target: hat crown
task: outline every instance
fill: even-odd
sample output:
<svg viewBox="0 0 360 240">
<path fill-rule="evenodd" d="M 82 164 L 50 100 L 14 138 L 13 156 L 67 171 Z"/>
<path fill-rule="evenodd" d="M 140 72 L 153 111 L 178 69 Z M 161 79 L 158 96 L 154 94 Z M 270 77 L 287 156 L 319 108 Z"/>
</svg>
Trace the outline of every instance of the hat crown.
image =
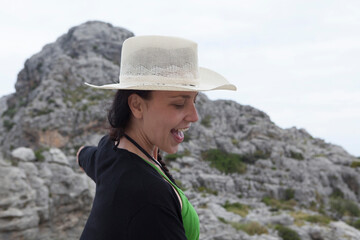
<svg viewBox="0 0 360 240">
<path fill-rule="evenodd" d="M 229 90 L 236 90 L 236 86 L 230 83 L 221 75 L 209 69 L 203 68 L 198 66 L 198 62 L 197 43 L 183 38 L 163 36 L 138 36 L 126 39 L 123 44 L 121 56 L 121 62 L 119 79 L 119 83 L 107 84 L 100 86 L 85 83 L 91 87 L 104 89 L 145 90 L 187 91 L 204 91 L 220 89 Z"/>
<path fill-rule="evenodd" d="M 120 74 L 120 84 L 124 85 L 133 84 L 136 78 L 147 78 L 148 81 L 143 84 L 152 84 L 157 83 L 158 85 L 167 84 L 172 84 L 184 86 L 196 86 L 199 81 L 197 46 L 197 44 L 186 39 L 158 36 L 141 36 L 143 37 L 128 38 L 123 45 Z"/>
</svg>

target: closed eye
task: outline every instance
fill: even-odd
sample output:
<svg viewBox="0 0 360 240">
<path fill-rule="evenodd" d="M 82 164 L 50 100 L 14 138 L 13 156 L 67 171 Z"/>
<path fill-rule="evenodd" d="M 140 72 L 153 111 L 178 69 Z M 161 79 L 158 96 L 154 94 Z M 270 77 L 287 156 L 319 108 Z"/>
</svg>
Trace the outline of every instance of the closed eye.
<svg viewBox="0 0 360 240">
<path fill-rule="evenodd" d="M 173 105 L 175 108 L 180 109 L 184 108 L 184 104 L 173 104 Z"/>
</svg>

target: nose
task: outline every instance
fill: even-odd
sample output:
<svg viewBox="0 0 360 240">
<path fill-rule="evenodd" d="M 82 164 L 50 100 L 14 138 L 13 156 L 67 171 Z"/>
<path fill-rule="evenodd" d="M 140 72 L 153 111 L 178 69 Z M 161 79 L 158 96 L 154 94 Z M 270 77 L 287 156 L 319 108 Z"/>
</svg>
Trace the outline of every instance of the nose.
<svg viewBox="0 0 360 240">
<path fill-rule="evenodd" d="M 195 104 L 194 103 L 189 107 L 189 111 L 187 115 L 185 120 L 189 122 L 194 122 L 198 121 L 199 118 L 198 115 Z"/>
</svg>

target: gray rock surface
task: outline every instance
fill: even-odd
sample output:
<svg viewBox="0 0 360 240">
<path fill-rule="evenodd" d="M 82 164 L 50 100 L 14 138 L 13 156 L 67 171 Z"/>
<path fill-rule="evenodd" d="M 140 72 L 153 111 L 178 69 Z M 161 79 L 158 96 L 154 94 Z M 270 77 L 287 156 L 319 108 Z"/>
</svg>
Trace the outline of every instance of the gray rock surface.
<svg viewBox="0 0 360 240">
<path fill-rule="evenodd" d="M 200 239 L 213 240 L 280 240 L 275 225 L 283 225 L 295 231 L 304 239 L 360 239 L 359 230 L 349 225 L 359 219 L 360 213 L 356 214 L 360 197 L 359 168 L 351 164 L 360 160 L 349 154 L 342 148 L 310 135 L 305 129 L 282 129 L 276 126 L 266 114 L 250 106 L 245 106 L 232 101 L 210 101 L 204 94 L 199 94 L 197 104 L 199 119 L 186 134 L 186 141 L 180 145 L 176 160 L 167 160 L 169 168 L 198 212 L 201 224 Z M 77 148 L 82 145 L 96 145 L 102 135 L 106 134 L 106 113 L 114 92 L 90 89 L 84 86 L 83 82 L 102 84 L 118 81 L 119 66 L 122 41 L 134 35 L 128 30 L 100 22 L 88 22 L 72 29 L 26 61 L 24 68 L 19 74 L 16 86 L 16 93 L 0 98 L 0 151 L 0 239 L 78 239 L 89 214 L 95 190 L 94 184 L 77 166 L 75 156 Z M 204 152 L 211 149 L 233 154 L 246 166 L 242 170 L 226 173 L 212 166 Z M 252 223 L 258 224 L 255 233 L 248 230 Z M 350 211 L 333 208 L 334 204 L 339 204 L 338 208 L 352 207 Z M 327 219 L 320 222 L 319 215 Z"/>
<path fill-rule="evenodd" d="M 36 158 L 33 150 L 29 148 L 21 147 L 19 147 L 11 152 L 12 157 L 21 161 L 34 161 Z"/>
</svg>

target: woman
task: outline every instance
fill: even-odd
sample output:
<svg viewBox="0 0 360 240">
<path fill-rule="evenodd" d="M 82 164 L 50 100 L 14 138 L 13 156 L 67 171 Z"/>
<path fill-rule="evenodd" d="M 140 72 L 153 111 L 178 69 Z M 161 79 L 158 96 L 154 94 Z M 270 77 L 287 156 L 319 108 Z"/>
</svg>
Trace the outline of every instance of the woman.
<svg viewBox="0 0 360 240">
<path fill-rule="evenodd" d="M 142 36 L 127 39 L 123 44 L 119 83 L 100 86 L 89 85 L 93 87 L 105 89 L 118 89 L 108 116 L 111 127 L 109 135 L 102 138 L 97 147 L 81 147 L 76 155 L 80 166 L 96 183 L 96 192 L 91 213 L 82 234 L 81 239 L 137 239 L 141 240 L 148 239 L 192 240 L 199 239 L 199 220 L 195 210 L 179 187 L 175 183 L 167 168 L 158 155 L 159 150 L 169 153 L 174 153 L 178 150 L 178 146 L 184 139 L 184 131 L 188 130 L 192 122 L 196 122 L 198 117 L 195 107 L 196 98 L 198 91 L 218 89 L 236 90 L 235 86 L 229 83 L 220 75 L 210 70 L 198 67 L 197 60 L 197 46 L 194 42 L 179 38 L 158 36 Z"/>
</svg>

